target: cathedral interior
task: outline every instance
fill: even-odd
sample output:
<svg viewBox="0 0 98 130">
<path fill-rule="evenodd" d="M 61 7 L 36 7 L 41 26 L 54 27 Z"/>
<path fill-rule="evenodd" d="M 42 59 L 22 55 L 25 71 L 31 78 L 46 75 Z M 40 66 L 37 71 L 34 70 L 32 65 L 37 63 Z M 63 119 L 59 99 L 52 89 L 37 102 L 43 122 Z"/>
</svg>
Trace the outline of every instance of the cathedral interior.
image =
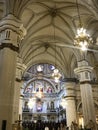
<svg viewBox="0 0 98 130">
<path fill-rule="evenodd" d="M 45 122 L 64 122 L 69 128 L 71 130 L 70 126 L 72 122 L 76 122 L 78 126 L 82 126 L 84 128 L 88 123 L 91 119 L 96 127 L 92 130 L 97 130 L 98 124 L 98 1 L 96 0 L 0 0 L 0 130 L 13 130 L 13 124 L 18 121 L 23 122 L 30 122 L 34 121 L 35 123 L 39 120 Z"/>
</svg>

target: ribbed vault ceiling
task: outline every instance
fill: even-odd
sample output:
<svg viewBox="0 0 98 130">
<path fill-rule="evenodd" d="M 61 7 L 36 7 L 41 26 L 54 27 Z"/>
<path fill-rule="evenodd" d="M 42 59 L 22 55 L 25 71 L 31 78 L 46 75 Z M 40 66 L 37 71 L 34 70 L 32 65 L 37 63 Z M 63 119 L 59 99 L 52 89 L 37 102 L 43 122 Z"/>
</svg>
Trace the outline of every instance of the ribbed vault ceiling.
<svg viewBox="0 0 98 130">
<path fill-rule="evenodd" d="M 0 15 L 1 19 L 4 15 L 10 14 L 9 13 L 13 14 L 22 21 L 23 24 L 27 31 L 27 34 L 23 40 L 20 46 L 20 55 L 23 59 L 23 63 L 29 67 L 30 67 L 32 63 L 51 63 L 55 65 L 55 62 L 62 71 L 65 72 L 65 76 L 69 77 L 73 77 L 74 75 L 73 71 L 77 64 L 77 61 L 79 57 L 79 50 L 69 47 L 74 45 L 74 39 L 76 32 L 76 30 L 79 25 L 79 19 L 78 15 L 77 10 L 76 0 L 7 0 L 3 1 L 3 0 L 0 3 Z M 97 49 L 98 48 L 96 44 L 96 39 L 98 35 L 98 1 L 96 0 L 78 0 L 79 5 L 79 9 L 81 20 L 83 25 L 87 30 L 87 31 L 92 37 L 94 41 L 94 45 L 90 47 L 93 49 Z M 97 58 L 98 54 L 95 52 L 89 52 L 88 55 L 88 59 L 90 60 L 89 55 L 92 55 L 93 61 L 93 65 L 96 61 L 97 63 Z M 58 60 L 55 60 L 55 56 L 56 58 Z"/>
</svg>

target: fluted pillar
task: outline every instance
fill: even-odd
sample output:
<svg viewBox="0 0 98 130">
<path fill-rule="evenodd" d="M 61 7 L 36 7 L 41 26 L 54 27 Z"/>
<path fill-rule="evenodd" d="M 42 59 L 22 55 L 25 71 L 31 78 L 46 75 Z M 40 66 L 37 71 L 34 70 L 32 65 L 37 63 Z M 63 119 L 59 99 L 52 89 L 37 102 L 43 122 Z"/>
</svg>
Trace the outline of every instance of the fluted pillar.
<svg viewBox="0 0 98 130">
<path fill-rule="evenodd" d="M 70 128 L 72 121 L 76 121 L 76 107 L 75 103 L 76 105 L 75 100 L 75 82 L 69 80 L 69 82 L 68 80 L 65 84 L 65 95 L 66 109 L 66 113 L 67 125 L 69 128 L 69 130 L 70 130 Z"/>
<path fill-rule="evenodd" d="M 83 60 L 83 61 L 78 62 L 78 68 L 77 68 L 74 70 L 77 75 L 79 76 L 80 84 L 81 97 L 82 103 L 83 114 L 84 120 L 84 125 L 88 125 L 87 124 L 89 120 L 93 120 L 94 124 L 95 122 L 95 114 L 94 105 L 92 91 L 92 87 L 90 83 L 91 79 L 91 75 L 92 71 L 93 68 L 90 66 L 89 66 L 87 61 Z"/>
<path fill-rule="evenodd" d="M 16 19 L 17 18 L 12 15 L 8 15 L 0 21 L 0 130 L 2 126 L 2 121 L 5 121 L 6 123 L 6 130 L 12 130 L 13 116 L 15 114 L 14 111 L 14 103 L 15 87 L 15 81 L 16 65 L 16 61 L 17 55 L 19 51 L 19 46 L 20 42 L 22 39 L 25 32 L 23 27 L 20 21 Z"/>
</svg>

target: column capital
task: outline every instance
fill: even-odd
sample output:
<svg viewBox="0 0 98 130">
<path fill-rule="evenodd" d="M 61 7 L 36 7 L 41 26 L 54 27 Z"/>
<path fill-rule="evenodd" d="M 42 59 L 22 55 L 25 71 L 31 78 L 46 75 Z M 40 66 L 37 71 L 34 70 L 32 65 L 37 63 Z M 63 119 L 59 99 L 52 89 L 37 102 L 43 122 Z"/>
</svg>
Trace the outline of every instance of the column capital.
<svg viewBox="0 0 98 130">
<path fill-rule="evenodd" d="M 9 14 L 0 21 L 0 49 L 2 49 L 6 47 L 11 49 L 15 51 L 15 48 L 18 48 L 21 41 L 24 37 L 26 35 L 26 31 L 24 27 L 23 26 L 22 22 L 13 15 L 11 14 Z"/>
<path fill-rule="evenodd" d="M 92 72 L 93 68 L 94 67 L 88 66 L 82 66 L 80 67 L 79 67 L 75 69 L 74 70 L 75 73 L 78 74 L 82 73 L 83 72 L 87 72 L 85 71 L 90 72 Z"/>
<path fill-rule="evenodd" d="M 89 66 L 87 61 L 83 60 L 83 61 L 78 62 L 78 68 L 74 69 L 75 75 L 76 73 L 79 77 L 80 82 L 89 81 L 91 80 L 91 75 L 93 68 L 94 67 Z"/>
</svg>

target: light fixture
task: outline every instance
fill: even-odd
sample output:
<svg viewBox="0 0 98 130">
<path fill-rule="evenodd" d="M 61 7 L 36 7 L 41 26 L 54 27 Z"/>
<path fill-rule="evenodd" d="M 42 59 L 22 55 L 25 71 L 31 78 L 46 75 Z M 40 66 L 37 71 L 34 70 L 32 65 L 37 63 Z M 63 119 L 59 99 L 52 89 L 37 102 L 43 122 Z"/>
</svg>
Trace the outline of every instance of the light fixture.
<svg viewBox="0 0 98 130">
<path fill-rule="evenodd" d="M 54 25 L 54 36 L 55 48 L 55 67 L 53 71 L 52 76 L 53 77 L 55 82 L 58 83 L 61 76 L 60 72 L 59 71 L 56 67 L 56 55 L 57 51 L 56 53 L 56 48 L 55 35 L 55 22 Z"/>
<path fill-rule="evenodd" d="M 77 29 L 77 33 L 74 40 L 74 45 L 75 45 L 81 48 L 82 51 L 86 51 L 87 50 L 89 45 L 93 43 L 93 41 L 89 34 L 88 35 L 85 28 L 83 28 L 80 16 L 79 8 L 78 4 L 78 0 L 76 0 L 77 9 L 79 21 L 79 28 Z"/>
<path fill-rule="evenodd" d="M 61 75 L 58 69 L 55 68 L 53 71 L 52 76 L 53 77 L 55 82 L 58 83 L 61 76 Z"/>
</svg>

